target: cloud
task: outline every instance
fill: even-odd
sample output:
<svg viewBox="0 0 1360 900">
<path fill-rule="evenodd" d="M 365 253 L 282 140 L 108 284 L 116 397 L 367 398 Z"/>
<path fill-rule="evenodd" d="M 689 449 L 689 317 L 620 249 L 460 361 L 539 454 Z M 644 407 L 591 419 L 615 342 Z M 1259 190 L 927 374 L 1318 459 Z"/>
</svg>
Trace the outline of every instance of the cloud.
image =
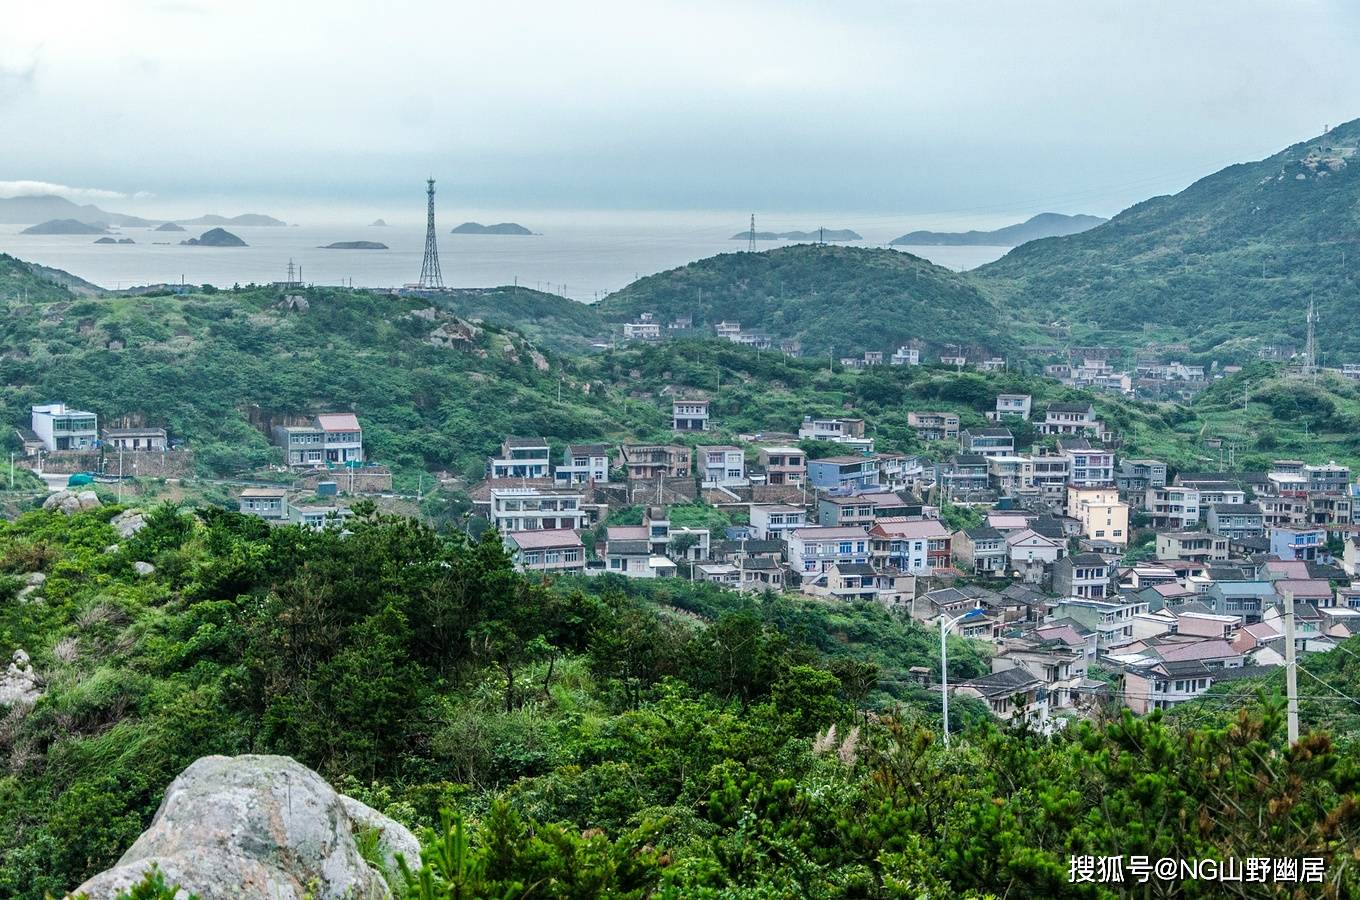
<svg viewBox="0 0 1360 900">
<path fill-rule="evenodd" d="M 0 198 L 8 198 L 55 195 L 76 202 L 87 202 L 132 199 L 146 199 L 155 196 L 148 192 L 141 191 L 130 194 L 123 192 L 94 188 L 75 187 L 42 181 L 23 180 L 0 181 Z"/>
</svg>

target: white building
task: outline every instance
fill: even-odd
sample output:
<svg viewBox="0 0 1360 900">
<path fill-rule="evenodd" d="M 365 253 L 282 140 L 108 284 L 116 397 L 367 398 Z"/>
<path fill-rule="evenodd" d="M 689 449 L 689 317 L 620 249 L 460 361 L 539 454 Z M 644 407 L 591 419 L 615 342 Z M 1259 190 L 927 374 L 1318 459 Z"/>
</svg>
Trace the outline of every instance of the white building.
<svg viewBox="0 0 1360 900">
<path fill-rule="evenodd" d="M 74 450 L 85 450 L 97 447 L 99 438 L 96 413 L 69 409 L 63 402 L 31 406 L 31 428 L 48 451 Z"/>
<path fill-rule="evenodd" d="M 553 488 L 543 489 L 528 487 L 508 487 L 491 489 L 490 522 L 503 534 L 522 531 L 565 529 L 580 530 L 585 527 L 586 514 L 583 508 L 584 495 L 578 491 Z"/>
<path fill-rule="evenodd" d="M 740 448 L 728 445 L 700 446 L 696 448 L 697 463 L 702 485 L 706 487 L 732 487 L 743 486 L 748 483 L 745 472 L 744 452 Z"/>
<path fill-rule="evenodd" d="M 819 573 L 834 564 L 867 563 L 870 561 L 870 543 L 868 534 L 863 527 L 814 527 L 810 526 L 791 531 L 787 538 L 788 560 L 791 570 L 800 573 Z"/>
<path fill-rule="evenodd" d="M 569 444 L 563 453 L 563 460 L 553 472 L 555 482 L 562 485 L 609 482 L 610 448 L 603 444 Z"/>
<path fill-rule="evenodd" d="M 755 532 L 755 537 L 760 540 L 787 540 L 787 535 L 793 531 L 807 526 L 807 510 L 801 507 L 779 504 L 762 504 L 750 506 L 750 524 Z"/>
</svg>

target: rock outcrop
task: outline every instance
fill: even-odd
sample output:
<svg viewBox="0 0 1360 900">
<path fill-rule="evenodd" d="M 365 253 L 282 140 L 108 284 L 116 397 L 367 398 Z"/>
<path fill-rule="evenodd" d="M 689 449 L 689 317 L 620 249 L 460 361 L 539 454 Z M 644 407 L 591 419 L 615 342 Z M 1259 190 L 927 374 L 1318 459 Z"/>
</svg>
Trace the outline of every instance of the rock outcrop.
<svg viewBox="0 0 1360 900">
<path fill-rule="evenodd" d="M 96 493 L 91 490 L 78 491 L 62 490 L 49 495 L 44 501 L 43 510 L 52 510 L 57 509 L 69 516 L 84 509 L 98 508 L 101 503 Z"/>
<path fill-rule="evenodd" d="M 393 897 L 385 877 L 361 857 L 354 834 L 373 828 L 380 835 L 379 852 L 395 874 L 395 853 L 403 853 L 413 868 L 418 864 L 418 844 L 409 829 L 358 802 L 339 794 L 317 774 L 288 757 L 245 754 L 237 757 L 211 756 L 198 759 L 171 784 L 150 826 L 112 868 L 89 879 L 70 895 L 87 894 L 91 900 L 111 900 L 141 879 L 154 862 L 168 880 L 204 900 L 233 900 L 259 897 L 274 900 L 375 900 Z"/>
<path fill-rule="evenodd" d="M 19 704 L 32 705 L 42 696 L 42 691 L 28 655 L 22 648 L 13 653 L 11 662 L 4 673 L 0 675 L 0 707 L 8 708 Z"/>
<path fill-rule="evenodd" d="M 131 537 L 146 526 L 145 513 L 138 509 L 128 509 L 114 517 L 110 522 L 122 539 L 126 539 Z"/>
</svg>

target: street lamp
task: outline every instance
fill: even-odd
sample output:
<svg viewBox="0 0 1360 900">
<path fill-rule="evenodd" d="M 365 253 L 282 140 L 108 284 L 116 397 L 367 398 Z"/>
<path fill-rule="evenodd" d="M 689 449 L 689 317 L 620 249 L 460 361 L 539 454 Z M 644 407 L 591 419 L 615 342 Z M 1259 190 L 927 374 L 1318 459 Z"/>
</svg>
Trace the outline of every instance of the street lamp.
<svg viewBox="0 0 1360 900">
<path fill-rule="evenodd" d="M 942 725 L 943 741 L 946 749 L 949 745 L 949 696 L 947 666 L 947 644 L 946 637 L 948 630 L 960 621 L 973 613 L 975 608 L 951 619 L 943 615 L 939 619 L 940 631 L 942 706 Z"/>
</svg>

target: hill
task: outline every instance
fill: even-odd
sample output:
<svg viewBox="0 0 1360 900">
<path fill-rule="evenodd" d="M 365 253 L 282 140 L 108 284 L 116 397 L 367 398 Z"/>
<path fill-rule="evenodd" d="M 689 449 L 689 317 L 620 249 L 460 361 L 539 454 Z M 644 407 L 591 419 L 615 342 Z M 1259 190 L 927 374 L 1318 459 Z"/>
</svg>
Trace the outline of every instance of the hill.
<svg viewBox="0 0 1360 900">
<path fill-rule="evenodd" d="M 320 249 L 361 250 L 385 250 L 389 249 L 387 245 L 379 242 L 357 240 L 359 241 L 348 241 L 336 242 L 320 247 Z"/>
<path fill-rule="evenodd" d="M 52 219 L 24 229 L 20 234 L 39 235 L 82 235 L 105 234 L 109 231 L 105 225 L 85 223 L 75 219 Z"/>
<path fill-rule="evenodd" d="M 0 224 L 33 224 L 55 219 L 72 219 L 90 224 L 109 224 L 130 227 L 148 227 L 153 223 L 139 217 L 105 211 L 94 205 L 80 205 L 61 197 L 52 195 L 40 195 L 8 198 L 0 198 Z"/>
<path fill-rule="evenodd" d="M 100 288 L 66 272 L 23 261 L 5 254 L 0 254 L 0 304 L 17 300 L 44 301 L 70 299 L 76 295 L 92 296 L 101 292 Z"/>
<path fill-rule="evenodd" d="M 285 222 L 267 215 L 251 213 L 227 217 L 214 214 L 208 214 L 192 219 L 184 219 L 176 220 L 177 224 L 188 226 L 202 226 L 207 225 L 222 226 L 265 227 L 276 227 L 287 226 Z"/>
<path fill-rule="evenodd" d="M 501 223 L 490 225 L 484 225 L 474 222 L 465 222 L 451 230 L 451 234 L 505 235 L 512 236 L 529 236 L 535 233 L 516 223 Z"/>
<path fill-rule="evenodd" d="M 1266 344 L 1304 345 L 1306 304 L 1314 297 L 1320 313 L 1319 348 L 1331 357 L 1360 358 L 1360 331 L 1353 326 L 1360 238 L 1360 123 L 1358 119 L 1260 161 L 1234 165 L 1201 179 L 1179 193 L 1150 199 L 1125 210 L 1103 225 L 1075 235 L 1029 242 L 969 275 L 1023 321 L 1040 324 L 1059 320 L 1073 324 L 1073 338 L 1130 346 L 1151 339 L 1183 339 L 1194 351 L 1245 360 Z"/>
<path fill-rule="evenodd" d="M 1073 234 L 1087 230 L 1108 221 L 1101 217 L 1080 214 L 1072 215 L 1053 213 L 1041 213 L 1021 223 L 989 231 L 946 232 L 914 231 L 901 236 L 889 242 L 893 245 L 940 246 L 1016 246 L 1035 239 Z"/>
<path fill-rule="evenodd" d="M 609 326 L 595 307 L 553 294 L 520 287 L 505 286 L 485 289 L 457 289 L 428 295 L 429 302 L 461 317 L 518 331 L 540 348 L 562 352 L 585 352 L 594 344 L 608 338 Z"/>
<path fill-rule="evenodd" d="M 180 245 L 216 247 L 242 247 L 249 246 L 240 237 L 219 227 L 210 229 L 197 238 L 191 238 L 181 241 Z"/>
<path fill-rule="evenodd" d="M 723 254 L 638 280 L 599 302 L 598 310 L 608 321 L 623 322 L 649 311 L 665 323 L 679 316 L 692 316 L 695 324 L 738 320 L 746 330 L 801 340 L 805 352 L 857 354 L 865 350 L 890 350 L 914 338 L 933 345 L 956 344 L 999 351 L 1010 345 L 995 305 L 970 282 L 951 271 L 902 251 L 812 244 L 801 244 L 767 251 Z"/>
</svg>

